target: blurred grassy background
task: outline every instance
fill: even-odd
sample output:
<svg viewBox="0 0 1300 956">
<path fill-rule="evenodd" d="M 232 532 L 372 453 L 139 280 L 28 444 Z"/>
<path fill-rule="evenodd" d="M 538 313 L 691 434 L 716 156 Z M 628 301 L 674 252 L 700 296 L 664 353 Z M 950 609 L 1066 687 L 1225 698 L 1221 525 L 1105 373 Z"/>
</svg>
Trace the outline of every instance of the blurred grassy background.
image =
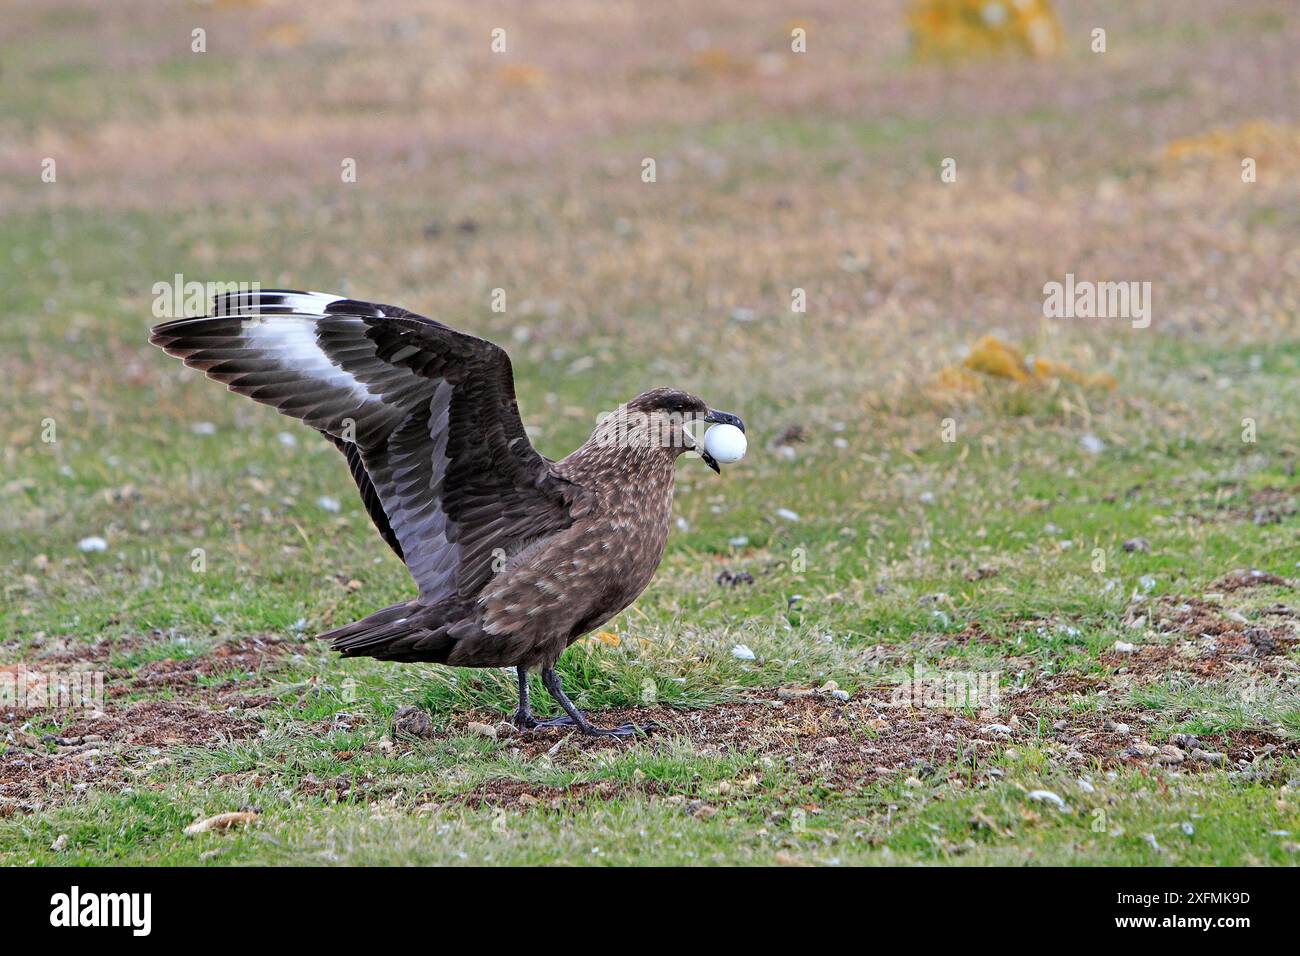
<svg viewBox="0 0 1300 956">
<path fill-rule="evenodd" d="M 809 519 L 833 534 L 875 509 L 901 475 L 872 453 L 895 442 L 934 453 L 941 420 L 958 421 L 962 443 L 1013 459 L 1092 430 L 1131 454 L 1207 444 L 1254 470 L 1265 448 L 1294 460 L 1297 437 L 1287 391 L 1296 360 L 1297 153 L 1276 137 L 1295 134 L 1295 22 L 1278 2 L 1063 6 L 1063 55 L 911 65 L 900 3 L 810 4 L 797 20 L 769 7 L 553 3 L 543 11 L 509 5 L 218 3 L 184 7 L 61 3 L 12 11 L 6 18 L 0 188 L 5 214 L 3 361 L 6 523 L 16 573 L 38 552 L 61 558 L 86 534 L 187 554 L 186 537 L 227 546 L 232 511 L 292 549 L 304 542 L 279 519 L 285 508 L 321 521 L 315 501 L 327 491 L 340 498 L 357 543 L 372 544 L 341 467 L 309 434 L 288 451 L 275 438 L 293 424 L 221 394 L 144 346 L 154 283 L 173 277 L 314 288 L 402 304 L 506 344 L 515 358 L 522 406 L 539 448 L 557 458 L 586 437 L 596 413 L 650 385 L 672 382 L 746 414 L 760 449 L 801 425 L 811 444 L 754 458 L 717 485 L 683 474 L 714 497 L 742 488 L 729 523 L 759 543 L 773 509 L 825 494 Z M 1116 374 L 1118 390 L 995 385 L 988 396 L 951 395 L 931 380 L 987 331 L 1084 371 Z M 1042 286 L 1065 275 L 1153 282 L 1154 324 L 1142 331 L 1121 320 L 1043 320 Z M 1259 152 L 1259 182 L 1241 183 L 1238 153 Z M 1263 446 L 1240 443 L 1241 418 L 1260 421 Z M 722 546 L 732 535 L 722 529 L 676 544 Z M 1231 141 L 1243 118 L 1264 120 L 1249 142 Z M 1106 54 L 1088 50 L 1094 23 L 1109 30 Z M 688 519 L 707 511 L 699 493 L 681 498 Z M 130 484 L 128 508 L 96 499 Z M 808 53 L 788 52 L 794 28 L 807 30 Z M 958 182 L 939 181 L 942 158 L 957 160 Z M 506 28 L 507 53 L 490 52 L 493 28 Z M 792 289 L 807 290 L 807 313 L 791 312 Z M 191 53 L 191 30 L 205 29 L 207 53 Z M 57 161 L 57 182 L 39 180 L 45 156 Z M 656 159 L 658 182 L 641 181 L 643 158 Z M 44 419 L 58 423 L 58 443 L 40 441 Z M 506 290 L 506 312 L 489 309 L 494 288 Z M 356 160 L 357 182 L 342 182 L 343 159 Z M 1189 148 L 1217 129 L 1226 144 Z M 216 425 L 215 439 L 190 431 L 202 421 Z"/>
</svg>

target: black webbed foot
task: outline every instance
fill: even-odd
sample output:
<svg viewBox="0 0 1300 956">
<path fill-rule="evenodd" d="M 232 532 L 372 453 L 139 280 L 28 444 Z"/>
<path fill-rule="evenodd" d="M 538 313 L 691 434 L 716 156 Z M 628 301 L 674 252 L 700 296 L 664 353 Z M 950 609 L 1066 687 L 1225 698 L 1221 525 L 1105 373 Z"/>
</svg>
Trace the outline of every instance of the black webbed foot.
<svg viewBox="0 0 1300 956">
<path fill-rule="evenodd" d="M 545 667 L 542 672 L 543 685 L 568 715 L 548 720 L 535 722 L 534 727 L 573 727 L 585 734 L 593 736 L 609 736 L 622 738 L 647 735 L 651 728 L 628 723 L 614 728 L 600 728 L 590 723 L 565 694 L 558 674 L 550 667 Z"/>
<path fill-rule="evenodd" d="M 645 727 L 630 723 L 613 728 L 602 728 L 594 725 L 585 719 L 580 723 L 566 715 L 554 718 L 542 720 L 534 719 L 526 729 L 574 728 L 585 734 L 596 736 L 630 737 L 647 735 L 652 727 Z"/>
</svg>

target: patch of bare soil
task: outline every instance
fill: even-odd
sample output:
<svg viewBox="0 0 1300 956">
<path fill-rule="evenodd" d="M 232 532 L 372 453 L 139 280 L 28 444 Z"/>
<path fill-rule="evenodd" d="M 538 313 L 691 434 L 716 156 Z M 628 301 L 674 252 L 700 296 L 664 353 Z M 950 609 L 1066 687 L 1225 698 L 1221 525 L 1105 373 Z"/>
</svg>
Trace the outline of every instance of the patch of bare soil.
<svg viewBox="0 0 1300 956">
<path fill-rule="evenodd" d="M 191 692 L 197 688 L 201 680 L 210 681 L 215 677 L 224 677 L 222 681 L 208 684 L 200 689 L 202 695 L 220 698 L 255 683 L 261 675 L 274 670 L 286 645 L 280 638 L 255 638 L 222 644 L 209 653 L 192 658 L 155 660 L 144 664 L 132 671 L 117 669 L 112 676 L 125 679 L 113 682 L 116 694 L 159 688 Z"/>
<path fill-rule="evenodd" d="M 108 712 L 87 717 L 64 716 L 66 722 L 53 732 L 38 735 L 22 728 L 33 718 L 50 719 L 48 714 L 12 710 L 0 711 L 0 719 L 6 726 L 4 738 L 8 748 L 0 757 L 0 814 L 21 810 L 33 810 L 78 796 L 89 788 L 112 791 L 127 785 L 134 778 L 134 771 L 160 757 L 162 748 L 181 745 L 200 746 L 255 736 L 262 724 L 238 713 L 211 710 L 193 703 L 174 701 L 144 701 L 119 709 L 110 704 Z"/>
<path fill-rule="evenodd" d="M 109 699 L 163 691 L 178 691 L 216 703 L 251 705 L 247 702 L 230 699 L 235 695 L 256 686 L 264 675 L 273 672 L 291 644 L 278 637 L 257 637 L 221 644 L 205 653 L 183 658 L 161 658 L 133 667 L 110 667 L 105 665 L 112 655 L 132 652 L 148 646 L 150 638 L 140 638 L 71 645 L 55 651 L 42 653 L 32 662 L 0 666 L 0 671 L 16 672 L 23 669 L 38 673 L 48 670 L 104 672 L 104 694 Z"/>
<path fill-rule="evenodd" d="M 1138 632 L 1148 626 L 1161 639 L 1159 643 L 1143 643 L 1138 640 L 1100 655 L 1102 662 L 1139 681 L 1153 681 L 1178 672 L 1211 679 L 1243 670 L 1275 675 L 1297 669 L 1287 655 L 1300 639 L 1288 608 L 1280 606 L 1263 611 L 1260 622 L 1252 623 L 1237 612 L 1198 598 L 1164 596 L 1154 601 L 1133 604 L 1124 620 Z"/>
<path fill-rule="evenodd" d="M 129 747 L 166 747 L 183 745 L 190 746 L 221 743 L 231 739 L 254 736 L 261 727 L 260 722 L 235 712 L 209 710 L 187 701 L 143 701 L 132 704 L 121 711 L 75 721 L 61 732 L 60 737 L 74 739 L 89 736 L 98 736 L 113 744 Z"/>
<path fill-rule="evenodd" d="M 126 767 L 115 754 L 105 754 L 95 740 L 58 746 L 54 753 L 38 738 L 26 740 L 10 731 L 7 751 L 0 755 L 0 817 L 39 810 L 53 798 L 76 796 L 93 785 L 122 786 Z"/>
<path fill-rule="evenodd" d="M 462 798 L 471 805 L 538 804 L 556 805 L 577 800 L 608 799 L 630 789 L 670 799 L 738 795 L 757 784 L 757 774 L 775 767 L 799 782 L 831 791 L 851 790 L 897 774 L 926 776 L 973 754 L 991 754 L 998 745 L 996 738 L 982 734 L 979 723 L 953 711 L 900 709 L 887 706 L 888 694 L 847 702 L 811 690 L 754 691 L 746 699 L 701 710 L 683 711 L 659 707 L 602 710 L 595 718 L 607 726 L 632 722 L 651 729 L 651 741 L 681 738 L 689 742 L 697 753 L 714 756 L 737 751 L 755 756 L 755 773 L 708 793 L 672 794 L 664 784 L 644 779 L 623 785 L 608 780 L 555 789 L 504 778 L 489 782 Z M 560 727 L 510 734 L 511 745 L 525 761 L 546 757 L 560 763 L 594 751 L 616 750 L 627 745 L 618 739 L 585 737 Z"/>
<path fill-rule="evenodd" d="M 16 642 L 0 645 L 0 649 L 6 657 L 14 657 L 36 667 L 73 669 L 80 665 L 93 665 L 107 661 L 113 653 L 129 653 L 153 641 L 162 640 L 161 634 L 156 631 L 153 635 L 124 637 L 112 640 L 100 639 L 91 643 L 59 638 L 41 639 L 32 658 L 33 649 L 24 647 Z"/>
<path fill-rule="evenodd" d="M 1208 590 L 1219 593 L 1231 593 L 1259 586 L 1266 585 L 1289 587 L 1293 586 L 1289 581 L 1277 575 L 1255 569 L 1246 570 L 1242 569 L 1231 572 L 1213 583 Z"/>
<path fill-rule="evenodd" d="M 1284 737 L 1268 729 L 1243 729 L 1212 735 L 1175 734 L 1169 741 L 1155 742 L 1150 734 L 1156 717 L 1131 707 L 1115 707 L 1102 712 L 1093 711 L 1057 718 L 1051 722 L 1049 751 L 1053 745 L 1063 749 L 1061 755 L 1065 763 L 1106 767 L 1122 764 L 1177 769 L 1183 772 L 1199 772 L 1221 769 L 1252 773 L 1267 758 L 1300 756 L 1300 741 Z M 1050 695 L 1038 696 L 1035 688 L 1025 695 L 1025 700 L 1013 700 L 1011 707 L 1023 726 L 1039 726 L 1037 718 L 1048 701 L 1065 702 Z M 1196 715 L 1188 711 L 1181 719 L 1191 719 Z"/>
<path fill-rule="evenodd" d="M 256 735 L 263 725 L 248 714 L 272 701 L 271 697 L 245 694 L 264 671 L 274 668 L 279 641 L 251 640 L 221 645 L 209 653 L 188 659 L 151 661 L 135 669 L 107 668 L 104 712 L 6 708 L 0 711 L 0 738 L 8 747 L 0 757 L 0 814 L 37 808 L 76 797 L 88 789 L 111 790 L 127 786 L 138 768 L 160 758 L 162 749 L 177 746 L 206 746 Z M 104 661 L 123 645 L 117 643 L 108 648 L 91 644 L 58 658 L 44 657 L 38 666 L 82 667 Z M 184 693 L 184 700 L 146 700 L 123 704 L 122 697 L 160 689 Z M 224 675 L 229 678 L 200 687 L 199 682 Z"/>
<path fill-rule="evenodd" d="M 1225 506 L 1227 515 L 1234 520 L 1250 521 L 1261 526 L 1281 523 L 1285 519 L 1297 513 L 1300 508 L 1297 504 L 1299 489 L 1264 488 L 1253 491 L 1248 497 L 1246 507 L 1235 506 Z"/>
<path fill-rule="evenodd" d="M 652 738 L 684 737 L 701 754 L 737 752 L 755 755 L 756 773 L 705 788 L 687 787 L 682 793 L 656 780 L 580 782 L 560 789 L 504 777 L 486 782 L 458 800 L 472 806 L 562 806 L 594 799 L 608 800 L 633 791 L 683 804 L 689 812 L 707 814 L 716 803 L 742 798 L 758 781 L 759 768 L 781 767 L 800 783 L 826 791 L 852 791 L 886 778 L 942 778 L 982 782 L 1001 774 L 989 761 L 1006 748 L 1030 745 L 1046 751 L 1051 761 L 1075 772 L 1127 765 L 1190 773 L 1224 769 L 1251 773 L 1270 757 L 1300 755 L 1300 743 L 1262 730 L 1247 730 L 1197 738 L 1183 734 L 1158 744 L 1149 740 L 1153 716 L 1124 708 L 1059 717 L 1074 700 L 1108 688 L 1106 677 L 1065 674 L 1045 678 L 1026 689 L 1006 695 L 999 713 L 975 718 L 955 711 L 888 706 L 888 693 L 872 692 L 847 703 L 807 690 L 791 700 L 790 691 L 754 693 L 746 700 L 697 711 L 639 708 L 604 711 L 597 716 L 602 723 L 656 723 Z M 523 760 L 547 759 L 582 766 L 579 755 L 624 747 L 618 739 L 585 737 L 554 728 L 509 735 L 511 745 Z M 339 795 L 362 796 L 348 789 L 354 782 L 339 778 Z"/>
<path fill-rule="evenodd" d="M 964 627 L 962 631 L 944 635 L 939 645 L 940 649 L 965 646 L 972 644 L 983 644 L 996 645 L 1002 640 L 989 635 L 979 622 L 971 622 Z"/>
</svg>

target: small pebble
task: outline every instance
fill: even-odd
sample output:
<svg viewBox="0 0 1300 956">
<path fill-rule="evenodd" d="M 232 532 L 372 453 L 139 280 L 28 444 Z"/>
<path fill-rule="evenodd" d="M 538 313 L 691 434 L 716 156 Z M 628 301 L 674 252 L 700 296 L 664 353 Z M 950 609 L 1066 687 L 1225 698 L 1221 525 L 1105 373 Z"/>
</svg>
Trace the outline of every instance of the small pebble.
<svg viewBox="0 0 1300 956">
<path fill-rule="evenodd" d="M 1034 790 L 1029 792 L 1027 796 L 1031 800 L 1038 802 L 1044 802 L 1051 805 L 1061 812 L 1066 812 L 1068 808 L 1064 800 L 1058 795 L 1053 792 L 1046 790 Z"/>
<path fill-rule="evenodd" d="M 801 699 L 813 696 L 818 692 L 812 689 L 782 687 L 777 690 L 778 699 L 787 700 Z"/>
<path fill-rule="evenodd" d="M 1173 745 L 1165 745 L 1160 748 L 1156 759 L 1158 763 L 1170 765 L 1175 765 L 1183 763 L 1186 759 L 1186 755 L 1183 750 Z"/>
</svg>

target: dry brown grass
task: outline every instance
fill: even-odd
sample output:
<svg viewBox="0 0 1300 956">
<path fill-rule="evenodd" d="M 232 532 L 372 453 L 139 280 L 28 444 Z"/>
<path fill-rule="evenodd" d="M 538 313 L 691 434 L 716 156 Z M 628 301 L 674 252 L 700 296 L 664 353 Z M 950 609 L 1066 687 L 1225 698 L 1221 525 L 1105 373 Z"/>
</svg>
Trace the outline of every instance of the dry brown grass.
<svg viewBox="0 0 1300 956">
<path fill-rule="evenodd" d="M 951 67 L 905 65 L 905 20 L 894 3 L 814 4 L 800 15 L 810 34 L 807 55 L 788 53 L 788 23 L 778 4 L 645 5 L 561 2 L 540 10 L 513 5 L 300 3 L 284 1 L 157 11 L 149 4 L 88 5 L 55 45 L 27 52 L 33 72 L 96 62 L 105 109 L 91 116 L 77 107 L 8 120 L 0 144 L 0 199 L 9 209 L 70 207 L 164 209 L 192 223 L 191 261 L 219 273 L 233 262 L 275 261 L 264 282 L 301 283 L 301 274 L 330 275 L 444 315 L 480 312 L 491 287 L 508 286 L 514 295 L 509 332 L 523 318 L 538 356 L 576 337 L 619 336 L 663 306 L 671 317 L 642 346 L 650 365 L 727 341 L 734 309 L 756 310 L 744 356 L 728 356 L 725 376 L 749 392 L 889 389 L 955 361 L 977 332 L 999 330 L 1088 368 L 1111 368 L 1142 332 L 1041 322 L 1042 283 L 1065 274 L 1152 280 L 1162 330 L 1234 340 L 1270 339 L 1294 329 L 1298 259 L 1290 220 L 1254 227 L 1250 221 L 1296 204 L 1296 180 L 1264 162 L 1257 184 L 1162 165 L 1166 143 L 1254 115 L 1293 124 L 1297 81 L 1286 65 L 1297 27 L 1235 33 L 1227 25 L 1275 15 L 1276 3 L 1190 3 L 1176 24 L 1117 3 L 1098 8 L 1111 32 L 1111 53 L 1087 52 L 1087 16 L 1066 11 L 1066 53 L 1050 62 L 1011 60 Z M 29 187 L 43 155 L 58 156 L 64 174 L 57 190 Z M 44 14 L 36 7 L 13 14 L 12 30 L 36 32 Z M 208 28 L 208 54 L 188 53 L 189 29 Z M 790 315 L 790 289 L 808 289 L 808 315 Z M 939 183 L 938 160 L 957 158 L 958 183 Z M 359 183 L 339 183 L 341 158 L 358 160 Z M 508 53 L 490 53 L 489 31 L 508 29 Z M 659 182 L 640 182 L 640 159 L 657 158 Z M 260 252 L 275 233 L 296 237 L 272 257 Z M 202 237 L 209 231 L 246 236 L 245 246 Z M 725 373 L 698 356 L 700 376 Z"/>
</svg>

